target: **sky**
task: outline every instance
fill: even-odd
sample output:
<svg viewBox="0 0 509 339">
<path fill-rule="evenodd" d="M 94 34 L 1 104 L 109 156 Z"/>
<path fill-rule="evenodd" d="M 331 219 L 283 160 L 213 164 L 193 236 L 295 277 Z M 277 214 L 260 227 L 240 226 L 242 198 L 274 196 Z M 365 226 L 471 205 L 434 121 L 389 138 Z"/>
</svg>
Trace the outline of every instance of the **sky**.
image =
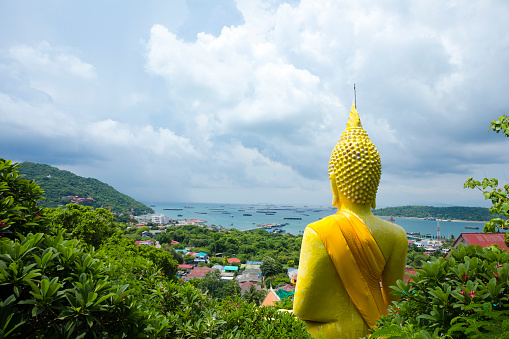
<svg viewBox="0 0 509 339">
<path fill-rule="evenodd" d="M 509 112 L 509 1 L 392 1 L 258 0 L 86 1 L 38 0 L 14 1 L 0 0 L 0 157 L 18 162 L 29 161 L 52 165 L 84 177 L 96 178 L 143 202 L 275 203 L 280 204 L 330 205 L 331 196 L 327 170 L 330 155 L 346 125 L 356 86 L 357 108 L 364 128 L 381 154 L 382 174 L 376 206 L 429 205 L 491 206 L 478 190 L 462 189 L 466 178 L 496 177 L 503 185 L 509 183 L 509 139 L 488 129 L 490 122 Z"/>
</svg>

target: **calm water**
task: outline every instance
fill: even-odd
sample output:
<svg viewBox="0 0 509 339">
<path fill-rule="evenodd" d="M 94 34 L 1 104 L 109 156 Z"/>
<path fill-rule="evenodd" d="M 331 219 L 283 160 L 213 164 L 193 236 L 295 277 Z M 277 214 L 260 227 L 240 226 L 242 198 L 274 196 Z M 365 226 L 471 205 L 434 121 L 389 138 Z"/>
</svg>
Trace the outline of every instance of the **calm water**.
<svg viewBox="0 0 509 339">
<path fill-rule="evenodd" d="M 156 207 L 152 207 L 157 214 L 161 213 L 173 219 L 189 219 L 194 218 L 205 221 L 207 225 L 213 225 L 242 230 L 253 228 L 260 224 L 287 223 L 283 228 L 287 233 L 298 235 L 305 229 L 306 225 L 334 213 L 336 209 L 329 206 L 282 205 L 255 204 L 251 205 L 239 204 L 175 203 L 156 203 Z M 442 237 L 458 237 L 460 233 L 475 232 L 482 232 L 483 223 L 467 222 L 452 222 L 440 221 L 440 232 Z M 397 224 L 401 226 L 408 232 L 419 232 L 423 234 L 437 235 L 437 222 L 418 219 L 395 218 Z M 465 229 L 465 225 L 479 227 L 479 229 Z M 289 217 L 302 219 L 284 219 Z"/>
</svg>

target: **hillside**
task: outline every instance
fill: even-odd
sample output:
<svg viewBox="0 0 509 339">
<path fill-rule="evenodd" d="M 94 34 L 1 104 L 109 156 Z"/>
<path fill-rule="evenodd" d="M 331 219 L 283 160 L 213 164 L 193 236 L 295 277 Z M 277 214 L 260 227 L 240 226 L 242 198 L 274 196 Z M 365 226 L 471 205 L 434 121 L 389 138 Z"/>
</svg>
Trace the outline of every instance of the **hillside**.
<svg viewBox="0 0 509 339">
<path fill-rule="evenodd" d="M 372 210 L 375 215 L 387 216 L 410 217 L 422 218 L 429 217 L 433 217 L 443 219 L 463 220 L 474 221 L 487 221 L 495 217 L 499 217 L 504 218 L 498 214 L 491 214 L 488 208 L 478 207 L 461 207 L 457 206 L 451 207 L 414 206 L 400 206 L 398 207 L 391 207 Z"/>
<path fill-rule="evenodd" d="M 93 200 L 87 199 L 80 203 L 87 206 L 111 208 L 112 212 L 128 214 L 133 203 L 135 215 L 145 213 L 155 213 L 152 209 L 128 196 L 119 192 L 112 187 L 96 179 L 90 178 L 84 178 L 67 171 L 48 165 L 29 162 L 23 162 L 19 172 L 27 179 L 33 179 L 45 192 L 46 200 L 39 201 L 39 205 L 46 207 L 54 207 L 71 203 L 71 199 L 76 196 L 80 198 L 92 198 Z"/>
</svg>

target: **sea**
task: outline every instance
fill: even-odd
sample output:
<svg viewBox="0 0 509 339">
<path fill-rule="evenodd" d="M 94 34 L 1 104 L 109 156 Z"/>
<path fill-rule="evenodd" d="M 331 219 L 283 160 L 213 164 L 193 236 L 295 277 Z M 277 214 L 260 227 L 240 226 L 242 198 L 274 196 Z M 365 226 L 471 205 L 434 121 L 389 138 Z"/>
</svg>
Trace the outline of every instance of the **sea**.
<svg viewBox="0 0 509 339">
<path fill-rule="evenodd" d="M 329 206 L 291 205 L 257 204 L 227 204 L 205 203 L 179 203 L 169 202 L 167 203 L 155 203 L 149 204 L 157 214 L 163 214 L 174 220 L 189 220 L 193 218 L 204 221 L 207 226 L 214 225 L 229 229 L 233 228 L 243 231 L 260 227 L 271 224 L 283 224 L 282 229 L 287 233 L 295 235 L 302 234 L 306 226 L 311 223 L 336 212 L 336 208 Z M 395 223 L 404 228 L 406 232 L 417 232 L 423 235 L 437 236 L 437 228 L 440 227 L 440 236 L 444 238 L 456 238 L 462 233 L 482 232 L 484 222 L 460 221 L 442 221 L 394 217 Z M 389 215 L 381 218 L 388 219 Z"/>
</svg>

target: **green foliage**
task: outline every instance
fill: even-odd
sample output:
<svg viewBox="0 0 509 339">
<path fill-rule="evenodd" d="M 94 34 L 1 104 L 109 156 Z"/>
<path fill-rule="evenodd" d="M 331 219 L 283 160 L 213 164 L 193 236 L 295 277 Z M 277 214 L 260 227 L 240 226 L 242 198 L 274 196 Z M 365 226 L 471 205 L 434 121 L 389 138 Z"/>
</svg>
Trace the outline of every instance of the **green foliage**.
<svg viewBox="0 0 509 339">
<path fill-rule="evenodd" d="M 490 213 L 494 214 L 493 218 L 485 224 L 483 232 L 487 233 L 498 233 L 501 229 L 505 230 L 509 230 L 509 184 L 507 184 L 502 187 L 498 187 L 499 183 L 497 179 L 493 178 L 485 178 L 481 181 L 477 181 L 471 177 L 464 183 L 464 188 L 478 189 L 483 193 L 485 200 L 491 200 L 493 205 L 490 209 Z M 509 116 L 502 116 L 497 120 L 492 121 L 489 129 L 493 129 L 497 133 L 502 132 L 507 137 L 509 137 Z M 505 238 L 505 242 L 509 247 L 509 236 L 506 232 Z"/>
<path fill-rule="evenodd" d="M 417 246 L 413 244 L 408 247 L 407 256 L 407 265 L 413 268 L 417 268 L 421 267 L 424 263 L 433 259 L 443 257 L 444 255 L 441 251 L 436 251 L 432 253 L 427 255 L 423 254 L 427 250 L 425 248 Z"/>
<path fill-rule="evenodd" d="M 270 276 L 265 278 L 264 283 L 268 289 L 271 285 L 274 289 L 275 288 L 292 283 L 290 282 L 292 281 L 288 278 L 287 273 L 282 273 L 282 272 L 275 275 Z"/>
<path fill-rule="evenodd" d="M 65 228 L 70 234 L 74 238 L 78 239 L 87 244 L 98 248 L 111 236 L 117 232 L 123 226 L 113 221 L 113 216 L 110 211 L 100 208 L 94 209 L 89 206 L 84 206 L 76 204 L 67 204 L 65 208 L 59 207 L 55 209 L 46 209 L 45 213 L 48 219 L 54 227 L 61 228 Z"/>
<path fill-rule="evenodd" d="M 243 232 L 236 230 L 230 230 L 227 232 L 222 232 L 208 229 L 200 226 L 188 225 L 176 227 L 168 228 L 166 233 L 159 235 L 158 239 L 160 243 L 171 243 L 171 239 L 179 242 L 178 248 L 190 247 L 199 249 L 213 256 L 217 253 L 221 253 L 225 256 L 230 257 L 234 256 L 244 261 L 250 260 L 257 261 L 262 261 L 264 257 L 268 256 L 273 258 L 282 265 L 286 265 L 289 260 L 293 260 L 295 264 L 298 264 L 302 240 L 302 236 L 296 236 L 289 234 L 271 234 L 266 231 L 261 229 L 254 232 Z"/>
<path fill-rule="evenodd" d="M 122 275 L 131 277 L 126 282 L 130 280 L 134 281 L 139 280 L 137 277 L 144 274 L 148 266 L 150 270 L 155 269 L 157 274 L 166 276 L 170 280 L 175 280 L 178 269 L 178 262 L 173 257 L 171 253 L 154 247 L 155 246 L 142 245 L 138 246 L 134 245 L 134 241 L 124 238 L 117 234 L 108 240 L 97 254 L 98 257 L 110 263 L 110 265 L 116 265 L 117 273 L 117 277 Z M 133 262 L 136 258 L 141 261 L 148 260 L 151 262 L 146 262 L 139 265 L 139 270 Z"/>
<path fill-rule="evenodd" d="M 0 158 L 0 236 L 11 238 L 15 237 L 17 232 L 24 235 L 34 232 L 48 231 L 48 224 L 41 207 L 36 204 L 37 200 L 43 199 L 44 191 L 32 180 L 23 179 L 18 173 L 19 164 L 13 164 L 12 161 Z"/>
<path fill-rule="evenodd" d="M 388 338 L 414 338 L 406 335 L 412 333 L 424 338 L 438 337 L 461 338 L 500 337 L 509 331 L 509 299 L 507 295 L 509 280 L 509 253 L 494 247 L 483 248 L 470 245 L 451 252 L 451 257 L 436 259 L 424 264 L 408 284 L 398 281 L 393 293 L 400 297 L 400 301 L 391 306 L 389 315 L 382 317 L 373 336 Z"/>
<path fill-rule="evenodd" d="M 225 298 L 237 295 L 240 296 L 240 287 L 238 283 L 234 280 L 225 280 L 221 279 L 220 271 L 216 270 L 212 272 L 207 272 L 204 278 L 198 280 L 197 286 L 202 292 L 207 294 L 214 298 L 219 299 L 225 299 Z"/>
<path fill-rule="evenodd" d="M 66 241 L 61 234 L 54 236 L 44 235 L 39 233 L 0 243 L 0 314 L 3 336 L 8 337 L 79 337 L 96 335 L 102 338 L 107 338 L 116 335 L 136 335 L 149 327 L 148 315 L 141 311 L 127 286 L 114 285 L 109 281 L 103 264 L 95 259 L 92 254 L 83 252 L 80 248 L 77 240 Z"/>
<path fill-rule="evenodd" d="M 293 296 L 288 296 L 290 297 L 281 298 L 281 300 L 276 302 L 275 303 L 275 307 L 279 309 L 293 310 L 293 300 L 294 300 Z"/>
<path fill-rule="evenodd" d="M 420 218 L 425 218 L 430 216 L 442 219 L 466 220 L 471 221 L 484 221 L 490 219 L 492 216 L 488 208 L 478 207 L 461 207 L 457 206 L 451 207 L 414 206 L 400 206 L 398 207 L 390 207 L 373 210 L 373 215 L 384 216 L 409 217 Z"/>
<path fill-rule="evenodd" d="M 497 133 L 501 132 L 507 137 L 509 137 L 509 116 L 503 115 L 498 120 L 494 120 L 491 122 L 489 130 L 491 129 Z"/>
<path fill-rule="evenodd" d="M 70 236 L 78 236 L 92 244 L 98 244 L 93 232 L 86 229 L 96 229 L 100 232 L 106 232 L 103 226 L 108 225 L 109 230 L 113 229 L 111 215 L 105 212 L 79 207 L 71 207 L 67 214 L 62 210 L 48 212 L 51 216 L 52 223 L 32 213 L 39 211 L 34 202 L 41 197 L 42 191 L 35 183 L 19 178 L 16 168 L 10 162 L 2 161 L 0 182 L 1 202 L 6 201 L 0 208 L 2 239 L 0 246 L 0 338 L 7 338 L 187 338 L 311 338 L 306 331 L 305 324 L 289 314 L 280 313 L 273 307 L 261 308 L 239 297 L 222 301 L 204 294 L 188 283 L 183 284 L 175 279 L 177 265 L 171 253 L 151 246 L 135 246 L 132 241 L 115 232 L 107 240 L 103 239 L 100 250 L 95 253 L 92 246 L 85 246 L 77 239 L 66 239 Z M 28 234 L 31 229 L 41 230 L 48 233 Z M 98 229 L 94 222 L 103 223 Z M 65 228 L 72 232 L 67 234 Z"/>
<path fill-rule="evenodd" d="M 68 171 L 62 170 L 48 165 L 29 162 L 22 162 L 19 172 L 22 176 L 34 180 L 46 193 L 46 199 L 40 202 L 41 206 L 46 207 L 56 207 L 70 203 L 71 199 L 66 196 L 85 198 L 91 197 L 95 200 L 83 204 L 97 208 L 111 208 L 111 212 L 129 214 L 133 203 L 135 214 L 150 213 L 155 213 L 151 208 L 137 201 L 130 197 L 119 192 L 112 187 L 96 179 L 80 177 Z"/>
<path fill-rule="evenodd" d="M 275 276 L 281 273 L 285 273 L 285 270 L 281 264 L 274 259 L 268 256 L 263 258 L 263 262 L 260 268 L 264 277 L 268 277 Z"/>
<path fill-rule="evenodd" d="M 509 216 L 509 184 L 507 184 L 502 188 L 498 188 L 498 180 L 494 178 L 489 179 L 485 177 L 482 182 L 475 180 L 471 177 L 464 183 L 464 188 L 477 188 L 482 191 L 486 200 L 492 200 L 493 205 L 490 209 L 491 213 L 504 216 L 503 218 L 499 217 L 493 218 L 484 225 L 484 233 L 497 233 L 502 229 L 509 230 L 509 220 L 507 219 Z M 506 242 L 509 243 L 507 238 L 506 236 Z"/>
<path fill-rule="evenodd" d="M 256 305 L 261 305 L 267 294 L 267 290 L 256 290 L 255 285 L 251 285 L 249 289 L 245 291 L 241 298 L 245 299 L 248 302 L 254 303 Z"/>
</svg>

